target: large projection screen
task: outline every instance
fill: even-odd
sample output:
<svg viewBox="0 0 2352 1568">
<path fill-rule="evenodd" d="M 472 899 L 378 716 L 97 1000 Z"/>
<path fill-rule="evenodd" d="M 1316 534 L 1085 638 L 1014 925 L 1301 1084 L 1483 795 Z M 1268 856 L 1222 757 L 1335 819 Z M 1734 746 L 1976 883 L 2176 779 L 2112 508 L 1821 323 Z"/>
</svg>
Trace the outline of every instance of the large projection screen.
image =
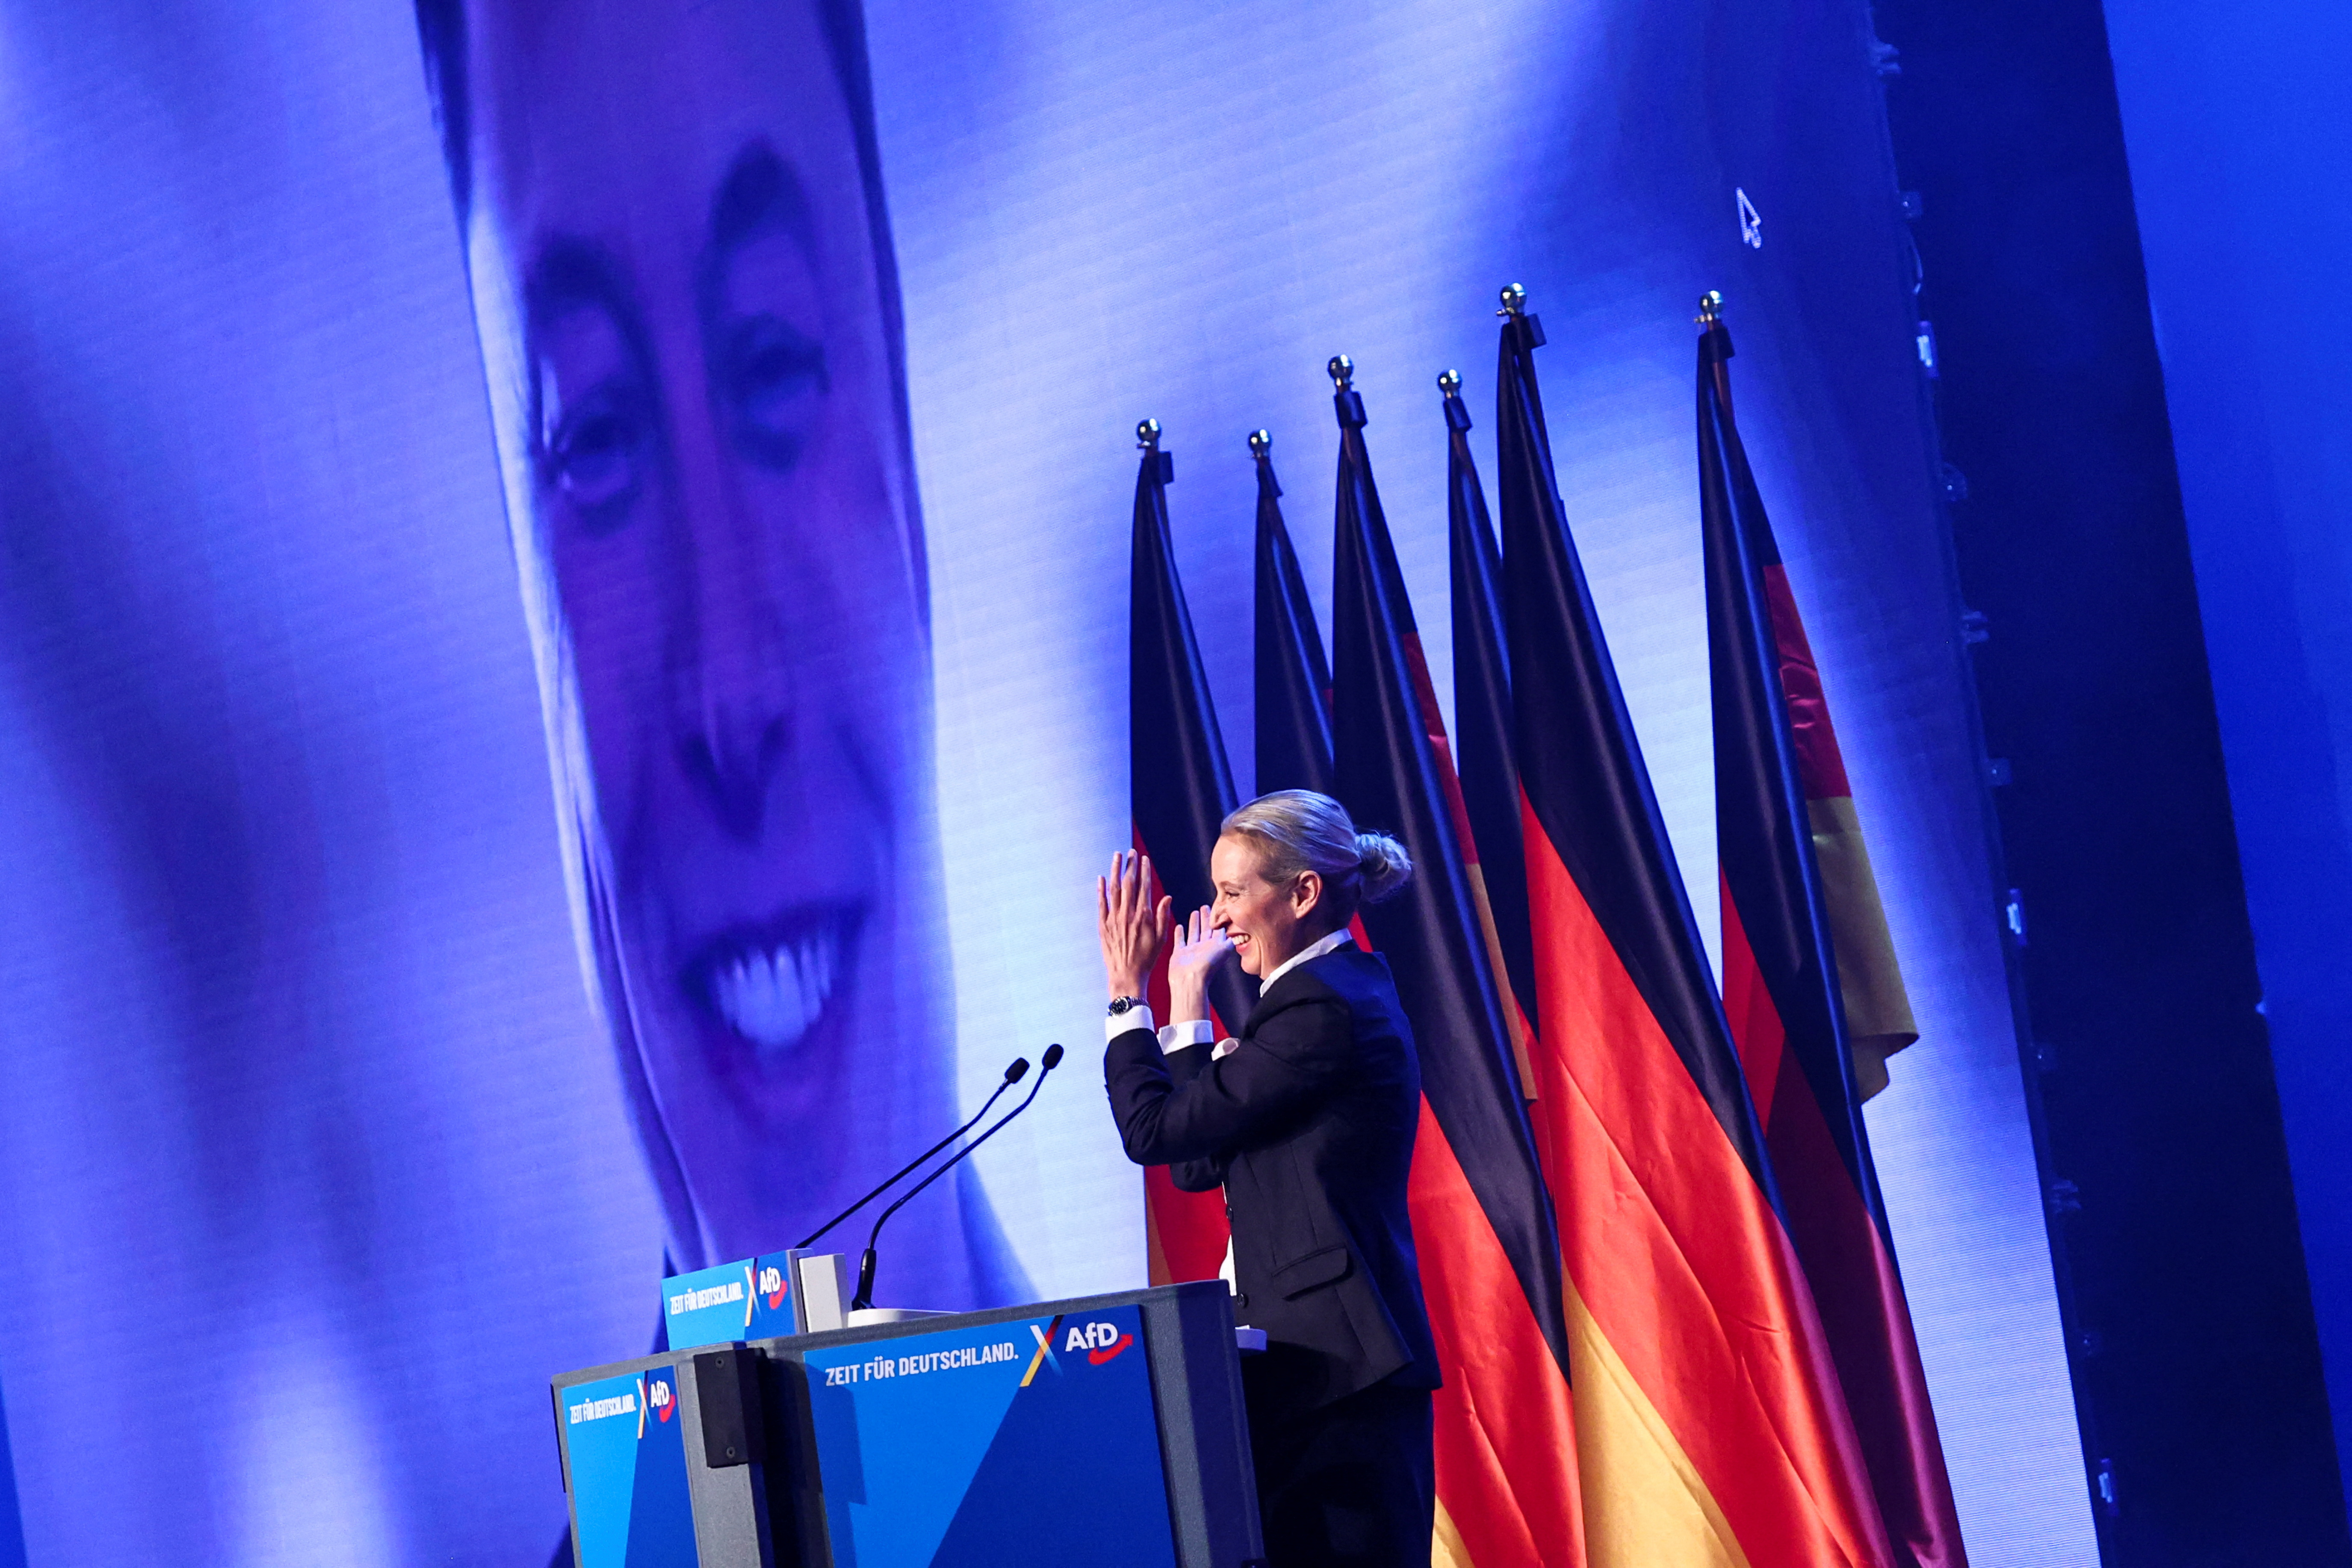
<svg viewBox="0 0 2352 1568">
<path fill-rule="evenodd" d="M 467 177 L 455 191 L 412 6 L 0 5 L 0 1387 L 32 1563 L 541 1563 L 564 1521 L 546 1423 L 549 1374 L 645 1352 L 661 1273 L 790 1245 L 792 1220 L 983 1097 L 1008 1058 L 1064 1040 L 1074 1058 L 1027 1118 L 914 1209 L 888 1264 L 909 1305 L 1077 1295 L 1143 1282 L 1140 1196 L 1092 1079 L 1100 994 L 1087 884 L 1127 837 L 1126 556 L 1135 421 L 1157 416 L 1176 456 L 1175 543 L 1240 784 L 1250 784 L 1250 430 L 1268 427 L 1307 577 L 1328 606 L 1332 353 L 1353 356 L 1373 458 L 1441 695 L 1448 691 L 1441 370 L 1458 367 L 1489 456 L 1497 287 L 1525 283 L 1550 336 L 1541 363 L 1561 487 L 1696 909 L 1713 925 L 1712 797 L 1691 406 L 1693 305 L 1709 287 L 1727 294 L 1741 421 L 1825 675 L 1923 1035 L 1869 1116 L 1972 1558 L 1982 1568 L 2095 1561 L 2007 997 L 1957 602 L 1931 492 L 1900 228 L 1865 7 L 1842 1 L 1118 7 L 874 0 L 860 73 L 848 5 L 445 5 L 469 45 Z M 609 335 L 610 275 L 540 270 L 509 240 L 542 220 L 651 255 L 671 200 L 699 225 L 670 295 L 709 315 L 772 286 L 835 310 L 824 348 L 753 335 L 719 488 L 751 522 L 698 533 L 695 430 L 662 450 L 557 416 L 593 406 L 520 348 L 535 319 L 575 330 L 565 351 L 669 362 L 677 323 L 655 302 Z M 623 516 L 675 483 L 681 539 L 799 551 L 801 630 L 723 639 L 663 607 L 755 580 L 765 556 L 644 555 Z M 751 500 L 834 473 L 873 531 L 771 533 Z M 834 751 L 748 795 L 777 690 Z M 782 195 L 738 120 L 771 110 L 803 184 Z M 660 161 L 716 125 L 715 179 Z M 532 468 L 558 433 L 579 463 Z M 631 645 L 665 673 L 633 686 Z"/>
</svg>

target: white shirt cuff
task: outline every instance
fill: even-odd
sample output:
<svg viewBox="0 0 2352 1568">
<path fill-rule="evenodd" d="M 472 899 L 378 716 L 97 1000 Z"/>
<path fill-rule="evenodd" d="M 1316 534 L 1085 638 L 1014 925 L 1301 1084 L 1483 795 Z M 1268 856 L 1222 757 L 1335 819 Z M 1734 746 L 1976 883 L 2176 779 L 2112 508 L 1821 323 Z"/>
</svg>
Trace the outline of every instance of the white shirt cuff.
<svg viewBox="0 0 2352 1568">
<path fill-rule="evenodd" d="M 1214 1031 L 1212 1024 L 1205 1019 L 1165 1025 L 1158 1032 L 1159 1044 L 1164 1055 L 1196 1046 L 1214 1043 Z"/>
<path fill-rule="evenodd" d="M 1106 1035 L 1107 1042 L 1116 1039 L 1127 1032 L 1139 1028 L 1150 1031 L 1154 1030 L 1154 1016 L 1148 1004 L 1139 1004 L 1123 1014 L 1108 1016 L 1106 1020 Z"/>
</svg>

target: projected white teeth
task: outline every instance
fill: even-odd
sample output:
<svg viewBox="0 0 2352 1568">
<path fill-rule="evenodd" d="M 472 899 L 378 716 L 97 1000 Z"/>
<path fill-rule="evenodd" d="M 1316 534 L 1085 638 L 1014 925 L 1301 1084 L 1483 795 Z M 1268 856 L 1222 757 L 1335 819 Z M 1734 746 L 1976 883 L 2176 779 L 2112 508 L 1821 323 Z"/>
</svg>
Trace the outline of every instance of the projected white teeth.
<svg viewBox="0 0 2352 1568">
<path fill-rule="evenodd" d="M 828 929 L 762 952 L 746 952 L 720 968 L 711 985 L 713 1002 L 729 1026 L 757 1048 L 763 1058 L 775 1057 L 796 1047 L 821 1016 L 839 979 L 842 942 L 839 931 Z"/>
</svg>

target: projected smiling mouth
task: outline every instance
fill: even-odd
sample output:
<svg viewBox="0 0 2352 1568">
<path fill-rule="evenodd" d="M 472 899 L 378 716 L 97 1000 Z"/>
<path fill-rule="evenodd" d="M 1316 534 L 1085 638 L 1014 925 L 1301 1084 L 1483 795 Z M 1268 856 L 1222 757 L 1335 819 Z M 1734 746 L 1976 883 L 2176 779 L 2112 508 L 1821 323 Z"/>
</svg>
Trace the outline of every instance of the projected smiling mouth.
<svg viewBox="0 0 2352 1568">
<path fill-rule="evenodd" d="M 822 1020 L 845 1005 L 846 979 L 854 961 L 861 912 L 847 906 L 800 911 L 762 932 L 731 932 L 707 944 L 689 968 L 686 989 L 702 1009 L 751 1048 L 753 1060 L 764 1069 L 788 1063 Z"/>
</svg>

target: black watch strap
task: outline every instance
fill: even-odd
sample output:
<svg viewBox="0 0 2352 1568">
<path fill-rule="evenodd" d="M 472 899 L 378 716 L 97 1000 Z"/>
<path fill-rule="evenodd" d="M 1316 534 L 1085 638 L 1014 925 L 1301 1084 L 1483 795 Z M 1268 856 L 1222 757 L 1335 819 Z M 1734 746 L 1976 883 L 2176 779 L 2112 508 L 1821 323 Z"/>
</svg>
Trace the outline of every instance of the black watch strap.
<svg viewBox="0 0 2352 1568">
<path fill-rule="evenodd" d="M 1112 999 L 1108 1004 L 1108 1014 L 1114 1018 L 1122 1017 L 1131 1011 L 1145 1005 L 1143 999 L 1136 996 L 1127 995 Z"/>
</svg>

